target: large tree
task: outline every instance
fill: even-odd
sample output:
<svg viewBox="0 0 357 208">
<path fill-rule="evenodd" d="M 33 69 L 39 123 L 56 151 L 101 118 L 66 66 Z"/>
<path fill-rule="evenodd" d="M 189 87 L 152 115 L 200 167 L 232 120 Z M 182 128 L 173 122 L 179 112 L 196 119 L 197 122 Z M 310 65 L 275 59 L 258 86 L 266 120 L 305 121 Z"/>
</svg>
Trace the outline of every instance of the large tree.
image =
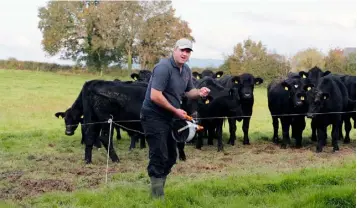
<svg viewBox="0 0 357 208">
<path fill-rule="evenodd" d="M 89 67 L 100 69 L 103 64 L 107 64 L 111 61 L 105 56 L 106 52 L 106 49 L 101 47 L 96 46 L 95 42 L 101 38 L 98 30 L 96 26 L 99 18 L 98 2 L 87 2 L 83 1 L 79 2 L 69 2 L 49 1 L 46 7 L 39 8 L 39 15 L 40 20 L 38 26 L 43 34 L 43 38 L 42 43 L 44 51 L 53 56 L 59 53 L 62 59 L 70 59 L 79 62 L 83 61 Z"/>
<path fill-rule="evenodd" d="M 325 65 L 324 55 L 321 52 L 314 48 L 308 48 L 308 49 L 300 51 L 293 57 L 291 63 L 292 67 L 292 71 L 296 72 L 299 71 L 303 70 L 307 70 L 315 66 L 317 66 L 321 68 L 323 68 Z"/>
<path fill-rule="evenodd" d="M 334 48 L 336 49 L 330 49 L 327 56 L 324 59 L 325 64 L 325 68 L 330 71 L 336 73 L 344 73 L 345 69 L 344 70 L 345 58 L 343 54 L 343 50 L 338 48 Z"/>
<path fill-rule="evenodd" d="M 190 35 L 191 31 L 189 27 L 187 22 L 183 21 L 178 18 L 174 16 L 174 10 L 170 6 L 166 11 L 162 11 L 162 13 L 148 18 L 146 21 L 146 23 L 142 29 L 139 37 L 138 52 L 139 55 L 138 58 L 142 68 L 153 69 L 154 64 L 158 62 L 160 58 L 167 56 L 172 50 L 174 45 L 177 40 L 184 37 L 190 39 L 194 41 L 194 38 Z"/>
<path fill-rule="evenodd" d="M 220 69 L 229 70 L 231 74 L 235 74 L 250 73 L 255 76 L 259 76 L 266 79 L 271 79 L 282 75 L 286 75 L 289 70 L 289 65 L 287 61 L 283 56 L 273 53 L 268 53 L 267 48 L 263 45 L 261 41 L 256 42 L 250 39 L 246 39 L 241 43 L 239 43 L 234 47 L 233 54 L 229 55 Z"/>
<path fill-rule="evenodd" d="M 123 1 L 115 2 L 93 1 L 69 2 L 49 1 L 46 6 L 39 9 L 39 15 L 40 21 L 38 26 L 43 34 L 43 38 L 42 43 L 44 51 L 53 56 L 59 53 L 63 59 L 71 59 L 78 62 L 83 62 L 88 66 L 98 70 L 111 64 L 115 64 L 119 65 L 123 62 L 127 62 L 129 70 L 132 68 L 132 62 L 134 59 L 143 60 L 142 66 L 146 66 L 158 60 L 158 58 L 167 54 L 167 48 L 173 45 L 174 40 L 183 37 L 193 38 L 190 35 L 190 30 L 187 23 L 174 16 L 174 11 L 169 1 Z"/>
</svg>

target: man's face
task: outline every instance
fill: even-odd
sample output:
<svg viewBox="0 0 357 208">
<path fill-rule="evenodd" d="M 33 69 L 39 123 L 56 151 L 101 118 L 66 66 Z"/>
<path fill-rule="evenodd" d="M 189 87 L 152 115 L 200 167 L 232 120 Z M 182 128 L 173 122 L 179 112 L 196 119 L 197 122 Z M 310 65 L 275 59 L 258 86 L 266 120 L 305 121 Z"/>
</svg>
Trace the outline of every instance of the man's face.
<svg viewBox="0 0 357 208">
<path fill-rule="evenodd" d="M 173 53 L 174 58 L 177 63 L 179 64 L 183 64 L 189 60 L 191 54 L 191 50 L 189 49 L 182 49 L 176 48 Z"/>
</svg>

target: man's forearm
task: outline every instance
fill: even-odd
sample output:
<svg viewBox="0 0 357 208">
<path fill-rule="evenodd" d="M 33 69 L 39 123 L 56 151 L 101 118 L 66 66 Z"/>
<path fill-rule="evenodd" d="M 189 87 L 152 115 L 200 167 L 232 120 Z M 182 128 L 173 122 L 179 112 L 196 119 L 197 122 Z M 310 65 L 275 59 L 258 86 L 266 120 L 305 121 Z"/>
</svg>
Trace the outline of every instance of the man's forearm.
<svg viewBox="0 0 357 208">
<path fill-rule="evenodd" d="M 186 96 L 190 99 L 195 99 L 199 97 L 200 96 L 199 89 L 193 88 L 195 89 L 192 89 L 188 92 L 186 92 Z"/>
<path fill-rule="evenodd" d="M 176 109 L 175 107 L 171 105 L 168 101 L 163 95 L 161 92 L 154 89 L 151 89 L 151 95 L 150 97 L 153 102 L 158 105 L 174 113 L 175 113 Z"/>
</svg>

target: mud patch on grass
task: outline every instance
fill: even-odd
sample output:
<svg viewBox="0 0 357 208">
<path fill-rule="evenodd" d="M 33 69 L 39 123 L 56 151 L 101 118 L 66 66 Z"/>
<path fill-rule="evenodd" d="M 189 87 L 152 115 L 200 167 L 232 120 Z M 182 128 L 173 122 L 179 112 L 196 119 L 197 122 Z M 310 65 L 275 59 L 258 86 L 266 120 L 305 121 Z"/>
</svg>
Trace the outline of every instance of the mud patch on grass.
<svg viewBox="0 0 357 208">
<path fill-rule="evenodd" d="M 10 182 L 15 181 L 22 177 L 22 175 L 25 173 L 22 171 L 6 171 L 8 172 L 4 172 L 0 173 L 0 180 L 2 180 L 6 179 L 10 181 Z"/>
<path fill-rule="evenodd" d="M 39 180 L 29 179 L 25 179 L 27 180 L 22 180 L 11 186 L 6 188 L 1 189 L 0 199 L 10 199 L 21 200 L 25 198 L 30 197 L 36 196 L 47 192 L 56 191 L 61 191 L 70 192 L 74 190 L 74 186 L 70 184 L 63 180 L 49 179 Z"/>
</svg>

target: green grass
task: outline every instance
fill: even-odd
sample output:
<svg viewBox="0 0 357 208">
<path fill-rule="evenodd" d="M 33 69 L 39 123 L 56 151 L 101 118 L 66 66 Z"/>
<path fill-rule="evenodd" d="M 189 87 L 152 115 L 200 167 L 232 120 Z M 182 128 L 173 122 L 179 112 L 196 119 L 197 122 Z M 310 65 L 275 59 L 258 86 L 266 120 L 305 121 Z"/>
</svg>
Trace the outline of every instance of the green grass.
<svg viewBox="0 0 357 208">
<path fill-rule="evenodd" d="M 98 79 L 112 80 L 117 77 L 96 77 L 92 75 L 77 75 L 9 70 L 0 70 L 0 191 L 0 207 L 170 207 L 355 207 L 355 139 L 348 145 L 339 143 L 341 151 L 332 154 L 331 138 L 321 154 L 314 153 L 315 145 L 309 138 L 311 133 L 309 119 L 303 135 L 303 148 L 299 149 L 289 148 L 284 150 L 271 143 L 272 131 L 271 118 L 267 107 L 266 88 L 255 88 L 255 103 L 249 131 L 251 146 L 242 146 L 241 122 L 237 126 L 238 140 L 236 146 L 225 145 L 225 152 L 216 152 L 216 146 L 204 146 L 201 151 L 190 146 L 186 146 L 187 161 L 183 162 L 179 161 L 173 169 L 167 183 L 165 201 L 151 200 L 148 193 L 149 183 L 146 171 L 148 149 L 128 151 L 129 140 L 124 132 L 122 141 L 114 141 L 115 148 L 122 162 L 118 164 L 109 163 L 108 186 L 105 185 L 106 153 L 103 149 L 93 151 L 93 164 L 84 166 L 83 159 L 84 150 L 80 142 L 81 135 L 78 130 L 74 136 L 69 137 L 64 135 L 64 122 L 53 115 L 58 111 L 63 111 L 74 102 L 85 80 Z M 228 124 L 225 124 L 225 141 L 228 136 Z M 354 128 L 350 135 L 352 139 L 356 137 Z"/>
</svg>

